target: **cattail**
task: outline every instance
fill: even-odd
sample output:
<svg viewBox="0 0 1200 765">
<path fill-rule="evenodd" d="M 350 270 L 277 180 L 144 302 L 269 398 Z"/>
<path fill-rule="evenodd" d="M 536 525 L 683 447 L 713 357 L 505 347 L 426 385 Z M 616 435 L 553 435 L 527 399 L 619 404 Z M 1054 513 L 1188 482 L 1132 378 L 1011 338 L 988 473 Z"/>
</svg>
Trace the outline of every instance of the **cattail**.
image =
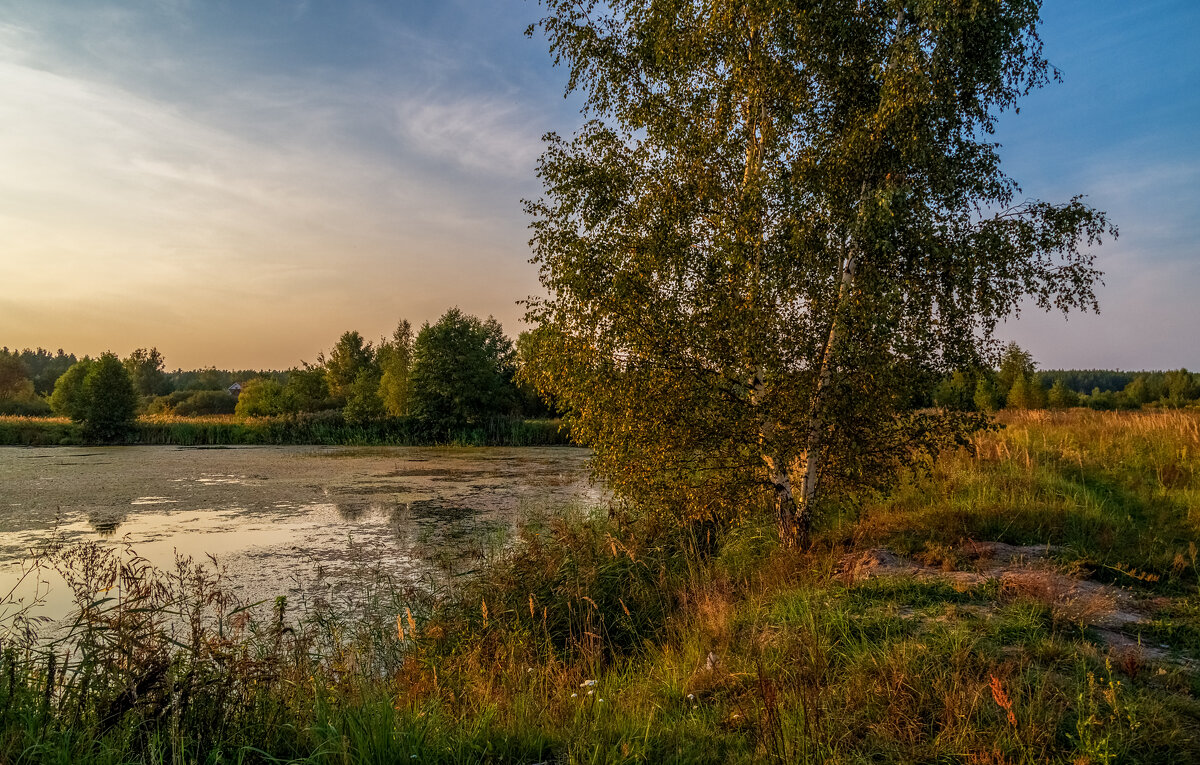
<svg viewBox="0 0 1200 765">
<path fill-rule="evenodd" d="M 529 607 L 531 618 L 535 618 L 535 609 L 534 598 L 531 592 L 529 595 Z"/>
<path fill-rule="evenodd" d="M 403 625 L 403 615 L 398 614 L 396 618 L 397 630 L 398 637 L 401 641 L 405 640 L 405 635 Z"/>
<path fill-rule="evenodd" d="M 485 599 L 481 599 L 481 609 L 484 627 L 486 627 L 488 622 L 488 611 Z"/>
<path fill-rule="evenodd" d="M 405 611 L 409 628 L 409 633 L 412 638 L 415 639 L 417 630 L 415 620 L 410 609 L 406 607 Z"/>
</svg>

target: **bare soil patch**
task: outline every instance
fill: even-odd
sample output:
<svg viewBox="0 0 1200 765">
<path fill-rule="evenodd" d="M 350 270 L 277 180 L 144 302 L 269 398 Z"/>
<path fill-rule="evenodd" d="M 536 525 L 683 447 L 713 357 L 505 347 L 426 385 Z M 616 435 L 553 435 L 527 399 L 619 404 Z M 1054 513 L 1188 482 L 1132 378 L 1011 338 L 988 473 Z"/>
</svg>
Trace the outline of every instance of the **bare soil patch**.
<svg viewBox="0 0 1200 765">
<path fill-rule="evenodd" d="M 1055 620 L 1089 626 L 1110 649 L 1140 652 L 1144 658 L 1164 660 L 1170 657 L 1165 647 L 1142 644 L 1129 629 L 1148 620 L 1148 603 L 1139 601 L 1133 592 L 1120 587 L 1083 578 L 1063 569 L 1052 560 L 1053 546 L 1019 546 L 998 542 L 968 542 L 952 550 L 937 550 L 912 558 L 899 555 L 885 548 L 873 548 L 844 555 L 835 571 L 838 578 L 848 584 L 876 577 L 908 577 L 946 581 L 962 590 L 997 580 L 1001 600 L 1026 599 L 1049 605 Z"/>
</svg>

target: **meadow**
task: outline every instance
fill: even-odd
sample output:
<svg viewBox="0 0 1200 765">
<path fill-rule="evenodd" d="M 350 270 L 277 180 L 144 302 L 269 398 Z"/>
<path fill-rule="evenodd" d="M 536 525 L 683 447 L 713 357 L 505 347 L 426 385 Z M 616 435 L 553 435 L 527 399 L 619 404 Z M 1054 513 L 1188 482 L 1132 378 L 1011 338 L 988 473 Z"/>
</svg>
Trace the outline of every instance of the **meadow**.
<svg viewBox="0 0 1200 765">
<path fill-rule="evenodd" d="M 477 575 L 431 591 L 382 579 L 339 605 L 278 601 L 255 609 L 229 596 L 213 563 L 181 560 L 174 570 L 154 572 L 135 555 L 86 546 L 53 551 L 42 561 L 67 573 L 80 611 L 66 635 L 46 636 L 43 624 L 12 622 L 0 652 L 0 762 L 748 762 L 1147 763 L 1200 761 L 1200 532 L 1200 412 L 1115 412 L 1005 413 L 967 449 L 913 469 L 890 496 L 866 498 L 823 519 L 814 548 L 804 554 L 779 548 L 771 525 L 755 511 L 730 528 L 694 528 L 684 534 L 651 517 L 565 515 L 525 529 Z"/>
</svg>

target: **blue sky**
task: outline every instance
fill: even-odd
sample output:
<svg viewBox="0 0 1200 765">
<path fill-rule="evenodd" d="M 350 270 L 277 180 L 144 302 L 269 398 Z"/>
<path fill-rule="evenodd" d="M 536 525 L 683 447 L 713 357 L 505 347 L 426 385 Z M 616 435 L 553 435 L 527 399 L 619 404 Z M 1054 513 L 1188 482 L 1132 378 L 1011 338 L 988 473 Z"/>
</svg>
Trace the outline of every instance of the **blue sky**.
<svg viewBox="0 0 1200 765">
<path fill-rule="evenodd" d="M 570 132 L 580 121 L 576 101 L 563 99 L 564 72 L 552 68 L 543 41 L 522 36 L 539 7 L 523 0 L 445 0 L 438 2 L 167 0 L 140 2 L 7 0 L 0 8 L 0 263 L 0 345 L 64 347 L 82 354 L 157 345 L 171 366 L 286 367 L 313 357 L 351 327 L 372 338 L 390 332 L 397 319 L 432 320 L 451 305 L 500 319 L 512 335 L 520 329 L 518 299 L 538 290 L 520 198 L 539 194 L 533 168 L 544 131 Z M 1121 227 L 1121 238 L 1098 251 L 1106 275 L 1099 316 L 1026 314 L 1000 331 L 1031 349 L 1044 366 L 1199 367 L 1200 283 L 1200 130 L 1200 5 L 1193 1 L 1130 2 L 1046 2 L 1043 31 L 1047 54 L 1065 80 L 1031 96 L 999 125 L 1007 170 L 1031 198 L 1062 199 L 1083 192 Z"/>
</svg>

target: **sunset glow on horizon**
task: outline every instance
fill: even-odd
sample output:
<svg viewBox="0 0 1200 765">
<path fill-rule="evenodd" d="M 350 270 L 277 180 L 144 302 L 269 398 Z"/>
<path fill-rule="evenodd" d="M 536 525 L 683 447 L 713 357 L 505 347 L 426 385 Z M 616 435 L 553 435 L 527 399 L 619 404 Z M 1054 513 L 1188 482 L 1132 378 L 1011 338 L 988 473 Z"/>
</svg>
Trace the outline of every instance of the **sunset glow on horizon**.
<svg viewBox="0 0 1200 765">
<path fill-rule="evenodd" d="M 282 0 L 249 4 L 164 0 L 148 3 L 17 1 L 0 10 L 0 298 L 0 346 L 61 348 L 80 355 L 156 346 L 170 368 L 289 368 L 329 347 L 344 330 L 355 329 L 371 340 L 390 333 L 398 320 L 433 321 L 452 305 L 479 316 L 494 315 L 514 337 L 522 328 L 520 299 L 540 291 L 520 199 L 539 196 L 535 167 L 544 132 L 571 133 L 582 121 L 575 98 L 562 98 L 567 72 L 553 68 L 544 39 L 522 35 L 540 8 L 524 0 L 344 3 Z M 1063 71 L 1063 81 L 1032 95 L 999 125 L 1005 168 L 1028 196 L 1057 202 L 1081 192 L 1121 228 L 1121 237 L 1097 250 L 1105 277 L 1100 316 L 1031 313 L 998 332 L 1030 349 L 1043 367 L 1200 368 L 1195 328 L 1200 321 L 1200 150 L 1195 139 L 1200 112 L 1200 9 L 1186 2 L 1045 3 L 1046 57 Z"/>
</svg>

